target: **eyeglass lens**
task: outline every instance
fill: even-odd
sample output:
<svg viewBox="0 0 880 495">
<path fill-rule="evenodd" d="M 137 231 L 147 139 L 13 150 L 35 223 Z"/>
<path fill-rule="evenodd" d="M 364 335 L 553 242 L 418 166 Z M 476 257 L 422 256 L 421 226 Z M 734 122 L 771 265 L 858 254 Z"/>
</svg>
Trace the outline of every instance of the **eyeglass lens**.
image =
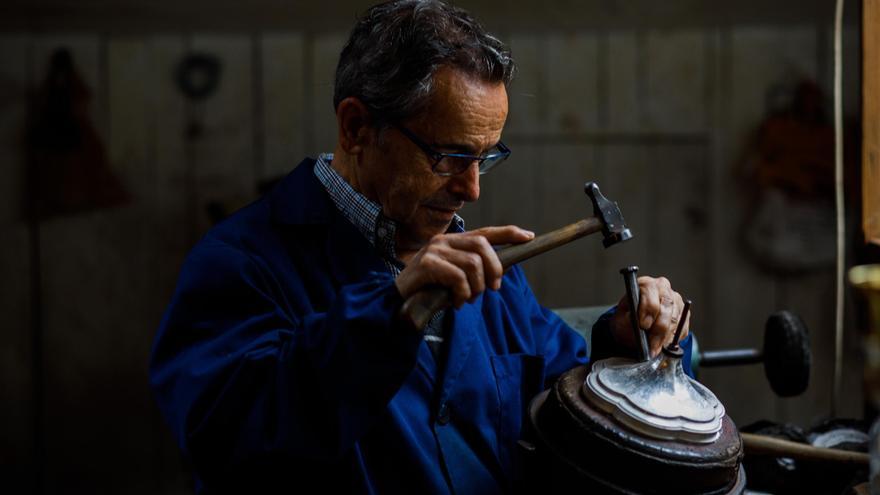
<svg viewBox="0 0 880 495">
<path fill-rule="evenodd" d="M 468 169 L 475 160 L 471 157 L 444 156 L 437 164 L 435 168 L 435 172 L 445 174 L 458 174 L 463 172 Z M 482 174 L 487 172 L 507 157 L 502 153 L 496 151 L 479 161 L 479 172 Z"/>
</svg>

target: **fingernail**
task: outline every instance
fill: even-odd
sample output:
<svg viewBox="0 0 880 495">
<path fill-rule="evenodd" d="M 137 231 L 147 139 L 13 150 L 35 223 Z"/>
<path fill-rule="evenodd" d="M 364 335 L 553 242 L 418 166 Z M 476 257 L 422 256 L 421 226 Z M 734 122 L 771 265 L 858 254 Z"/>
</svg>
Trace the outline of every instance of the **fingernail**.
<svg viewBox="0 0 880 495">
<path fill-rule="evenodd" d="M 530 237 L 533 238 L 535 237 L 535 233 L 531 231 L 527 230 L 523 231 Z"/>
</svg>

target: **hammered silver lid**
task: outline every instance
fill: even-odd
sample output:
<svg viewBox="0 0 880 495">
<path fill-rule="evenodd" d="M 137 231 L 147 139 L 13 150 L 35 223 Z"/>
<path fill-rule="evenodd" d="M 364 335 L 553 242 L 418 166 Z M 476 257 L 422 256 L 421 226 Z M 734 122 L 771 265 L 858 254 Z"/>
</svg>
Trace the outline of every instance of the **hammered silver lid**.
<svg viewBox="0 0 880 495">
<path fill-rule="evenodd" d="M 583 388 L 584 394 L 592 405 L 610 414 L 620 423 L 634 431 L 653 438 L 694 443 L 711 443 L 719 437 L 725 412 L 723 405 L 710 390 L 685 374 L 679 356 L 662 351 L 658 356 L 647 361 L 637 362 L 620 358 L 612 358 L 596 362 L 586 379 Z"/>
</svg>

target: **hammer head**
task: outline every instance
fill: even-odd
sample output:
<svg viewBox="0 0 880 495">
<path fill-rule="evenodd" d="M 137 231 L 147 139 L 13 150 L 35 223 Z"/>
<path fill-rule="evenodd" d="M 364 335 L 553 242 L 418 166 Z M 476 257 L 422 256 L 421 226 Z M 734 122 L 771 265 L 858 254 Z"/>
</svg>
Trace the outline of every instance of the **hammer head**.
<svg viewBox="0 0 880 495">
<path fill-rule="evenodd" d="M 632 235 L 630 231 L 625 225 L 623 217 L 616 202 L 611 202 L 602 195 L 597 184 L 593 182 L 587 182 L 585 185 L 585 192 L 589 197 L 593 206 L 594 216 L 602 222 L 603 244 L 605 248 L 618 243 L 631 239 Z"/>
</svg>

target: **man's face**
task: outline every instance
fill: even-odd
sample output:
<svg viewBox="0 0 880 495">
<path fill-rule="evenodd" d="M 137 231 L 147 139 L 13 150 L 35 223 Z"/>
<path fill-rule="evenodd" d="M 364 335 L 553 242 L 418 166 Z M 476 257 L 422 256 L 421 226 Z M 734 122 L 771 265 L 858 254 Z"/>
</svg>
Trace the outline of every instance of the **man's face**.
<svg viewBox="0 0 880 495">
<path fill-rule="evenodd" d="M 364 174 L 360 177 L 369 181 L 368 187 L 382 207 L 385 215 L 399 223 L 397 243 L 399 250 L 417 250 L 435 235 L 444 233 L 448 228 L 455 213 L 467 202 L 477 201 L 480 192 L 478 166 L 476 162 L 460 174 L 448 177 L 438 176 L 431 169 L 432 161 L 420 148 L 393 126 L 384 131 L 377 145 L 365 149 L 362 165 Z M 472 79 L 453 69 L 443 68 L 436 73 L 434 79 L 434 92 L 429 106 L 421 115 L 400 124 L 412 132 L 436 151 L 482 155 L 496 145 L 500 139 L 508 110 L 507 93 L 503 83 L 488 83 Z"/>
</svg>

